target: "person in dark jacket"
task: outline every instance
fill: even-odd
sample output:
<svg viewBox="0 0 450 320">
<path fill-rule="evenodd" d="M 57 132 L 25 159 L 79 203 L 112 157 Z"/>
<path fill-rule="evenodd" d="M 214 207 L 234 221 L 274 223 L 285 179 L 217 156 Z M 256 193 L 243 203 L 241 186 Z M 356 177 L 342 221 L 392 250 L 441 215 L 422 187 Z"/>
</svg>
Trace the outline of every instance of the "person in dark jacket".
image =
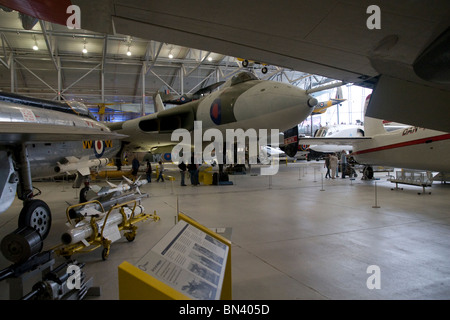
<svg viewBox="0 0 450 320">
<path fill-rule="evenodd" d="M 136 180 L 138 171 L 140 166 L 140 164 L 137 158 L 135 156 L 132 161 L 132 175 L 134 176 L 134 180 Z"/>
<path fill-rule="evenodd" d="M 151 164 L 149 160 L 147 160 L 147 164 L 146 175 L 148 183 L 151 183 L 152 168 Z"/>
<path fill-rule="evenodd" d="M 185 174 L 187 170 L 187 168 L 186 164 L 182 161 L 178 166 L 179 170 L 180 168 L 181 182 L 181 186 L 186 186 L 185 181 Z"/>
</svg>

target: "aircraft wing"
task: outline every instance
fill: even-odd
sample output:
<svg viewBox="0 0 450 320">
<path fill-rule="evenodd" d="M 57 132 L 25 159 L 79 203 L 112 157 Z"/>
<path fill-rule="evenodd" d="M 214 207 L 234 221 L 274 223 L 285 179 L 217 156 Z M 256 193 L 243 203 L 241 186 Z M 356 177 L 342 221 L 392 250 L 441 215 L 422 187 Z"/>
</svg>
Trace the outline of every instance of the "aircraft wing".
<svg viewBox="0 0 450 320">
<path fill-rule="evenodd" d="M 41 142 L 64 141 L 93 140 L 107 140 L 122 139 L 128 136 L 108 131 L 100 131 L 97 129 L 82 127 L 71 127 L 59 125 L 36 123 L 30 123 L 4 122 L 0 122 L 0 143 L 7 144 L 22 142 Z"/>
<path fill-rule="evenodd" d="M 373 139 L 370 137 L 337 137 L 335 138 L 331 137 L 327 138 L 326 137 L 322 138 L 299 138 L 299 144 L 312 145 L 354 145 L 363 142 L 363 141 L 367 141 Z"/>
<path fill-rule="evenodd" d="M 264 61 L 270 64 L 375 88 L 366 114 L 371 117 L 400 122 L 446 132 L 450 131 L 448 119 L 442 116 L 443 111 L 448 113 L 450 96 L 450 76 L 448 58 L 450 31 L 448 24 L 450 17 L 450 0 L 422 1 L 407 0 L 377 1 L 376 9 L 366 1 L 353 0 L 343 1 L 291 1 L 281 5 L 275 1 L 264 1 L 264 5 L 253 6 L 249 16 L 248 10 L 234 10 L 243 3 L 237 0 L 209 2 L 207 9 L 202 1 L 173 0 L 168 7 L 164 1 L 115 0 L 92 1 L 88 0 L 65 0 L 56 2 L 42 0 L 18 1 L 0 0 L 0 4 L 31 16 L 64 25 L 71 14 L 65 12 L 70 3 L 80 7 L 82 14 L 82 29 L 111 34 L 115 32 L 132 36 L 225 54 L 231 56 L 246 56 L 255 61 Z M 268 11 L 275 19 L 267 19 Z"/>
</svg>

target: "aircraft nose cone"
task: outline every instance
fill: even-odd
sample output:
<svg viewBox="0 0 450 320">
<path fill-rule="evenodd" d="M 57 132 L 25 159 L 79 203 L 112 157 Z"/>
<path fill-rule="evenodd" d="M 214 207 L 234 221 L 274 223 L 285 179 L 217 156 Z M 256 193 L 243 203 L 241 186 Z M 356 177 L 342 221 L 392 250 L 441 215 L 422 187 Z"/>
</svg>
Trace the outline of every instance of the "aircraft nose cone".
<svg viewBox="0 0 450 320">
<path fill-rule="evenodd" d="M 307 101 L 309 107 L 313 108 L 318 104 L 318 100 L 314 98 L 312 98 L 308 99 L 308 103 Z"/>
</svg>

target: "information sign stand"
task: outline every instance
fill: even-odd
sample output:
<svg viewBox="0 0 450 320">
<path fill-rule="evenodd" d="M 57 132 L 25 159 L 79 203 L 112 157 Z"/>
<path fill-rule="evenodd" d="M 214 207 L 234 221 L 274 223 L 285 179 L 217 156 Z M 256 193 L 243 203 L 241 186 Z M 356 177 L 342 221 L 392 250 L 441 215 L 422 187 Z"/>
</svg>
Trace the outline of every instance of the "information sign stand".
<svg viewBox="0 0 450 320">
<path fill-rule="evenodd" d="M 152 300 L 172 299 L 227 300 L 232 299 L 231 269 L 231 242 L 225 238 L 207 228 L 185 215 L 180 213 L 178 223 L 145 255 L 134 265 L 124 261 L 119 267 L 118 273 L 119 281 L 119 299 L 145 299 Z"/>
</svg>

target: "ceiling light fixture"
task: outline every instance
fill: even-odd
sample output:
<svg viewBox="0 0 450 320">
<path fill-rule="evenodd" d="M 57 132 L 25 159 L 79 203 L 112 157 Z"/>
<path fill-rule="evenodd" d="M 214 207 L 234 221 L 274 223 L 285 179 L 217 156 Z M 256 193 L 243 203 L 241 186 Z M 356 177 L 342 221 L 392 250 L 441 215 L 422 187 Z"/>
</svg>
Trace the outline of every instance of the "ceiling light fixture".
<svg viewBox="0 0 450 320">
<path fill-rule="evenodd" d="M 172 59 L 173 58 L 173 54 L 169 53 L 168 57 L 170 58 L 168 59 Z"/>
<path fill-rule="evenodd" d="M 83 41 L 84 43 L 84 47 L 83 45 L 82 53 L 85 54 L 88 52 L 86 48 L 86 41 L 85 37 Z"/>
<path fill-rule="evenodd" d="M 34 35 L 34 41 L 35 43 L 32 48 L 33 48 L 34 52 L 35 51 L 39 50 L 37 43 L 36 37 Z"/>
<path fill-rule="evenodd" d="M 132 41 L 132 38 L 128 36 L 127 37 L 127 48 L 128 46 L 127 53 L 126 51 L 127 56 L 131 56 L 132 53 L 131 53 L 130 49 Z"/>
</svg>

